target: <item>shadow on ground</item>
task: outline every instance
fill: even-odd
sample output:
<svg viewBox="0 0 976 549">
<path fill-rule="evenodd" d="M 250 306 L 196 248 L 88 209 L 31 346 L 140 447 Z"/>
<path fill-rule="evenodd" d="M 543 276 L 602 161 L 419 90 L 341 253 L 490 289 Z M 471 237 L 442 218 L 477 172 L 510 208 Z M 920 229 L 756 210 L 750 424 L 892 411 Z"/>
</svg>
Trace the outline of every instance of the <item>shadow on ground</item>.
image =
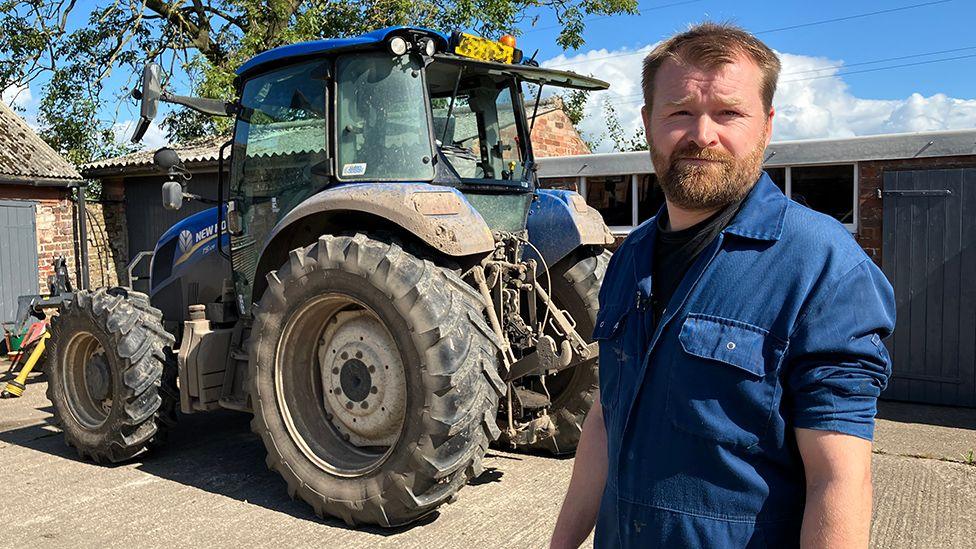
<svg viewBox="0 0 976 549">
<path fill-rule="evenodd" d="M 904 423 L 916 423 L 937 426 L 976 430 L 976 409 L 890 401 L 879 401 L 877 418 Z"/>
<path fill-rule="evenodd" d="M 251 432 L 249 425 L 251 415 L 228 411 L 183 416 L 166 443 L 161 449 L 137 458 L 135 467 L 139 470 L 158 477 L 289 515 L 333 527 L 349 529 L 341 520 L 317 517 L 309 505 L 288 497 L 284 480 L 276 473 L 267 469 L 265 463 L 266 451 L 260 439 Z M 29 426 L 8 425 L 0 435 L 0 442 L 24 447 L 64 459 L 79 461 L 75 451 L 64 443 L 63 435 L 48 423 L 38 424 L 36 415 Z M 396 528 L 360 527 L 355 530 L 383 536 L 395 535 L 432 522 L 440 515 L 436 512 L 408 526 Z M 481 476 L 470 481 L 473 486 L 499 482 L 504 473 L 496 468 L 488 466 Z M 53 410 L 49 406 L 38 410 L 47 414 L 49 422 Z M 517 459 L 517 457 L 489 452 L 488 456 Z M 119 465 L 105 465 L 110 469 Z"/>
</svg>

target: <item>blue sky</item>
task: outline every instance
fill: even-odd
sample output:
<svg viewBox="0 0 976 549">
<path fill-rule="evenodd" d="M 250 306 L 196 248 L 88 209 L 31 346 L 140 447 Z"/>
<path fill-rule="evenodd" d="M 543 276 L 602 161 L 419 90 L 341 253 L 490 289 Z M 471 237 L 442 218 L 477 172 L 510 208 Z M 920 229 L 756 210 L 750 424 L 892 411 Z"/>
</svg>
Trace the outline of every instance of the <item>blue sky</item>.
<svg viewBox="0 0 976 549">
<path fill-rule="evenodd" d="M 815 1 L 707 0 L 644 0 L 640 3 L 641 15 L 607 17 L 588 22 L 585 34 L 586 44 L 581 50 L 636 48 L 656 42 L 694 22 L 705 20 L 731 21 L 753 32 L 776 51 L 798 55 L 821 57 L 853 63 L 969 47 L 969 50 L 857 67 L 861 69 L 967 55 L 974 56 L 966 59 L 851 75 L 844 78 L 854 95 L 868 99 L 887 99 L 905 97 L 914 92 L 927 96 L 940 92 L 953 97 L 976 98 L 976 34 L 972 31 L 976 16 L 976 2 L 965 0 L 931 3 L 938 0 Z M 540 48 L 539 59 L 546 59 L 562 53 L 554 41 L 557 29 L 527 30 L 519 45 L 530 52 Z M 854 19 L 774 32 L 762 31 L 915 5 L 924 3 L 929 5 Z M 537 25 L 540 29 L 556 24 L 552 16 L 541 16 Z M 634 57 L 634 67 L 639 71 L 639 57 Z"/>
<path fill-rule="evenodd" d="M 755 33 L 781 56 L 783 68 L 774 104 L 778 112 L 774 122 L 774 140 L 807 139 L 976 127 L 976 38 L 971 27 L 976 15 L 976 3 L 971 0 L 928 0 L 783 2 L 700 0 L 643 0 L 640 15 L 597 18 L 587 23 L 586 45 L 577 52 L 562 52 L 554 44 L 553 17 L 543 14 L 535 25 L 539 30 L 526 29 L 519 46 L 530 53 L 538 46 L 543 65 L 591 74 L 612 83 L 611 90 L 590 99 L 582 126 L 588 139 L 597 141 L 604 131 L 600 106 L 605 100 L 613 103 L 627 132 L 635 130 L 639 121 L 640 94 L 639 79 L 641 55 L 662 39 L 702 20 L 731 21 Z M 606 150 L 609 144 L 604 140 L 599 150 Z"/>
<path fill-rule="evenodd" d="M 526 25 L 518 44 L 529 56 L 537 47 L 543 64 L 604 78 L 613 84 L 611 91 L 591 96 L 583 126 L 588 139 L 597 140 L 602 133 L 601 103 L 613 102 L 627 131 L 636 129 L 640 104 L 639 77 L 641 56 L 656 42 L 694 22 L 705 20 L 732 21 L 755 33 L 781 55 L 784 67 L 775 105 L 779 113 L 774 123 L 774 140 L 815 138 L 976 127 L 976 35 L 971 28 L 976 17 L 976 3 L 972 0 L 781 1 L 739 0 L 643 0 L 639 6 L 642 14 L 588 18 L 584 45 L 580 50 L 563 52 L 555 41 L 559 29 L 553 15 L 540 10 L 534 26 Z M 138 112 L 132 101 L 119 107 L 117 123 L 123 127 Z M 29 119 L 40 88 L 18 95 Z M 160 131 L 154 127 L 147 136 L 146 146 L 160 146 L 165 139 Z M 122 89 L 129 75 L 114 74 L 107 86 Z M 115 105 L 102 112 L 107 121 L 117 118 Z M 85 12 L 93 2 L 79 2 Z M 886 68 L 906 64 L 913 66 Z"/>
</svg>

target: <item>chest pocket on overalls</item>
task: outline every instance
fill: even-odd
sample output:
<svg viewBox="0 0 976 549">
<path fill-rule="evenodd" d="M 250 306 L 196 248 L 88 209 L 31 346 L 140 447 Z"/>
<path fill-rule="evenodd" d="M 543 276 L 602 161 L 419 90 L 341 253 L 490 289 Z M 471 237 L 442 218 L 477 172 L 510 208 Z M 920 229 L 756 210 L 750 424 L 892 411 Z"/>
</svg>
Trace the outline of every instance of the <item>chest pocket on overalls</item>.
<svg viewBox="0 0 976 549">
<path fill-rule="evenodd" d="M 626 336 L 629 307 L 617 304 L 607 304 L 602 307 L 598 313 L 592 339 L 599 342 L 599 380 L 600 400 L 603 407 L 608 408 L 615 406 L 619 395 L 621 374 L 633 367 L 629 364 L 635 359 L 628 347 L 629 340 Z"/>
<path fill-rule="evenodd" d="M 676 353 L 671 368 L 666 408 L 669 417 L 676 428 L 711 440 L 747 447 L 758 444 L 766 432 L 776 394 L 777 372 L 787 344 L 763 329 L 740 321 L 693 313 L 686 318 L 680 329 L 679 339 L 683 352 Z"/>
</svg>

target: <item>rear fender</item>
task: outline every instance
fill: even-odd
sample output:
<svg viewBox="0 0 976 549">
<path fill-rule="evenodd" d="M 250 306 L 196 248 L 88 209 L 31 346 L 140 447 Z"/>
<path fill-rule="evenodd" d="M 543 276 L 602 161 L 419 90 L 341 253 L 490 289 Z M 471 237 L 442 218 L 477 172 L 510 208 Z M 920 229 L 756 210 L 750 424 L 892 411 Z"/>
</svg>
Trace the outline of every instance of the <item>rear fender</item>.
<svg viewBox="0 0 976 549">
<path fill-rule="evenodd" d="M 393 228 L 404 231 L 438 252 L 451 257 L 465 257 L 486 254 L 494 249 L 494 239 L 486 222 L 458 190 L 451 187 L 409 183 L 364 183 L 344 185 L 327 189 L 307 199 L 282 218 L 272 230 L 262 250 L 255 279 L 253 296 L 257 301 L 265 286 L 264 274 L 279 267 L 287 258 L 288 251 L 296 247 L 309 244 L 326 232 L 365 231 L 374 228 Z"/>
<path fill-rule="evenodd" d="M 530 242 L 538 249 L 546 263 L 551 266 L 568 255 L 580 245 L 608 245 L 614 243 L 614 238 L 599 212 L 588 205 L 582 196 L 572 191 L 553 189 L 539 189 L 530 209 L 527 224 L 528 233 Z M 539 254 L 529 247 L 522 256 L 527 259 L 539 259 Z"/>
</svg>

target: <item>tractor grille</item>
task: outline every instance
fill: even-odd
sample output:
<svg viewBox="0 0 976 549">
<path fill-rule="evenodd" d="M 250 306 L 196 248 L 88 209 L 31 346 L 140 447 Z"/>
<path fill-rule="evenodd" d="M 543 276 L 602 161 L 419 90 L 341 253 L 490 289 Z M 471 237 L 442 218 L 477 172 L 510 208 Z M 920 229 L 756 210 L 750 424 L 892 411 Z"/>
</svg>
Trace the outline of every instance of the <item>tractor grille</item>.
<svg viewBox="0 0 976 549">
<path fill-rule="evenodd" d="M 237 237 L 231 236 L 231 250 L 232 260 L 235 271 L 244 274 L 249 280 L 256 270 L 257 264 L 256 240 L 248 234 Z"/>
</svg>

